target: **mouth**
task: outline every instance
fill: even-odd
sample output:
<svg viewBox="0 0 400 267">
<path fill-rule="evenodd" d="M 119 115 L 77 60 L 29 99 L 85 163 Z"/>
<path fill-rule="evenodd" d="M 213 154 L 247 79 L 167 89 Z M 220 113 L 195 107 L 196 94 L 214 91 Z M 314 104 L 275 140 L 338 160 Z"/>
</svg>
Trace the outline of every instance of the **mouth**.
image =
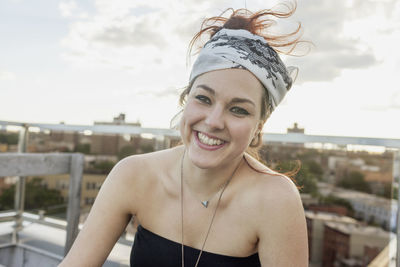
<svg viewBox="0 0 400 267">
<path fill-rule="evenodd" d="M 195 131 L 195 135 L 196 139 L 199 143 L 201 145 L 204 147 L 205 146 L 209 148 L 218 148 L 223 146 L 223 145 L 227 142 L 223 140 L 215 137 L 211 137 L 211 136 L 198 131 Z"/>
</svg>

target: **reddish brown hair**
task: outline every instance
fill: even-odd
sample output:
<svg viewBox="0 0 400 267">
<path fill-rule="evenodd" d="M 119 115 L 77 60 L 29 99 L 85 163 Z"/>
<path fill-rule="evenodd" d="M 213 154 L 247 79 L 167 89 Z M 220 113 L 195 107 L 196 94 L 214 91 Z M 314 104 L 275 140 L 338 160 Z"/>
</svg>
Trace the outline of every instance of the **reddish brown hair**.
<svg viewBox="0 0 400 267">
<path fill-rule="evenodd" d="M 196 42 L 205 34 L 209 34 L 209 38 L 210 38 L 223 28 L 230 29 L 243 29 L 260 36 L 264 38 L 272 48 L 279 53 L 291 55 L 295 48 L 301 42 L 301 23 L 298 23 L 297 27 L 294 31 L 284 34 L 277 35 L 269 32 L 270 27 L 276 24 L 276 20 L 273 18 L 288 18 L 294 13 L 297 7 L 296 2 L 286 2 L 277 5 L 271 9 L 265 9 L 254 13 L 247 9 L 242 8 L 237 10 L 230 8 L 226 9 L 221 15 L 205 19 L 201 25 L 200 31 L 195 34 L 189 44 L 188 54 L 189 56 Z M 226 13 L 231 12 L 230 17 L 223 17 Z M 283 7 L 287 11 L 278 10 L 279 7 Z M 286 50 L 282 50 L 283 47 Z"/>
</svg>

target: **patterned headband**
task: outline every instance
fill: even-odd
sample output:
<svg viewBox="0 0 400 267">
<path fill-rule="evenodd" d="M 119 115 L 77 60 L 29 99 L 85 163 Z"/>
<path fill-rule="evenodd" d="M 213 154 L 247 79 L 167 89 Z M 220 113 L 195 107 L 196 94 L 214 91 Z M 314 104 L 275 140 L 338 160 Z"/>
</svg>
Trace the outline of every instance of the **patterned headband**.
<svg viewBox="0 0 400 267">
<path fill-rule="evenodd" d="M 189 85 L 200 75 L 210 71 L 223 69 L 238 68 L 242 68 L 246 69 L 256 76 L 266 89 L 269 96 L 269 104 L 272 112 L 282 100 L 287 92 L 291 88 L 298 71 L 297 67 L 286 67 L 275 50 L 269 46 L 263 37 L 253 34 L 246 30 L 241 29 L 237 30 L 223 28 L 218 32 L 205 44 L 195 62 L 191 72 Z M 293 74 L 294 78 L 290 78 Z"/>
</svg>

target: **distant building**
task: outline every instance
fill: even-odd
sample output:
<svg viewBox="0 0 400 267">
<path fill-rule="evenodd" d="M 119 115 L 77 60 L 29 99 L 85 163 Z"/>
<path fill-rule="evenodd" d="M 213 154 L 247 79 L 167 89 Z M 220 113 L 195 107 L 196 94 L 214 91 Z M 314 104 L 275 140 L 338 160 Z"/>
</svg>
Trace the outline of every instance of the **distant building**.
<svg viewBox="0 0 400 267">
<path fill-rule="evenodd" d="M 372 223 L 378 225 L 387 230 L 394 230 L 396 226 L 397 207 L 398 205 L 396 200 L 392 199 L 388 199 L 365 193 L 349 190 L 340 189 L 342 190 L 336 190 L 333 195 L 340 198 L 348 200 L 352 206 L 355 212 L 355 217 L 368 223 Z"/>
<path fill-rule="evenodd" d="M 91 133 L 90 131 L 86 132 L 68 131 L 57 131 L 52 131 L 29 132 L 28 142 L 27 152 L 71 152 L 76 151 L 88 154 L 100 155 L 117 156 L 120 152 L 123 149 L 131 154 L 142 153 L 153 151 L 156 146 L 156 142 L 155 138 L 143 138 L 139 135 L 121 134 Z M 95 125 L 105 125 L 110 126 L 112 125 L 125 126 L 142 127 L 139 122 L 131 123 L 125 122 L 125 114 L 121 113 L 110 122 L 94 122 Z M 4 147 L 0 147 L 0 151 L 6 149 L 9 151 L 13 148 L 9 146 L 8 148 Z"/>
<path fill-rule="evenodd" d="M 287 133 L 290 134 L 295 133 L 300 134 L 304 134 L 304 128 L 299 128 L 297 123 L 294 123 L 293 127 L 291 128 L 287 128 Z M 304 147 L 304 143 L 290 143 L 287 145 L 290 145 L 296 147 L 300 147 L 300 148 Z"/>
<path fill-rule="evenodd" d="M 103 183 L 106 178 L 106 175 L 88 174 L 84 174 L 82 178 L 82 183 L 80 205 L 83 213 L 89 210 L 93 203 Z M 60 191 L 63 197 L 66 204 L 68 200 L 69 188 L 69 183 L 70 175 L 50 175 L 46 176 L 40 177 L 43 178 L 42 185 L 49 189 L 56 189 Z"/>
<path fill-rule="evenodd" d="M 323 196 L 332 195 L 339 198 L 344 199 L 350 202 L 355 213 L 355 217 L 368 223 L 372 223 L 378 225 L 387 230 L 394 230 L 396 227 L 396 220 L 398 205 L 396 200 L 392 199 L 388 199 L 374 195 L 356 191 L 352 190 L 348 190 L 340 188 L 324 183 L 318 183 L 319 191 Z"/>
<path fill-rule="evenodd" d="M 313 197 L 311 194 L 305 193 L 300 193 L 301 200 L 303 205 L 307 210 L 309 206 L 313 205 L 317 205 L 318 203 L 319 202 L 317 197 Z"/>
<path fill-rule="evenodd" d="M 326 267 L 345 266 L 366 266 L 389 244 L 391 233 L 385 231 L 378 227 L 364 226 L 357 224 L 348 224 L 337 222 L 326 222 L 325 225 L 324 232 L 323 255 L 322 266 Z"/>
<path fill-rule="evenodd" d="M 348 216 L 349 214 L 349 212 L 347 208 L 343 206 L 336 205 L 330 204 L 312 204 L 307 206 L 307 210 L 309 211 L 318 212 L 324 212 L 336 214 L 342 216 Z"/>
<path fill-rule="evenodd" d="M 392 183 L 393 176 L 392 173 L 392 169 L 393 162 L 392 157 L 384 153 L 376 155 L 372 154 L 368 155 L 361 153 L 359 154 L 333 155 L 328 156 L 328 165 L 330 176 L 328 180 L 332 183 L 335 183 L 345 178 L 348 173 L 355 171 L 362 173 L 365 180 L 372 185 L 373 192 L 379 194 L 383 194 L 383 185 Z"/>
<path fill-rule="evenodd" d="M 298 123 L 295 122 L 292 128 L 287 128 L 287 133 L 300 133 L 304 134 L 304 128 L 300 128 L 298 127 Z"/>
<path fill-rule="evenodd" d="M 5 152 L 9 151 L 8 150 L 8 144 L 1 144 L 0 142 L 0 153 Z"/>
<path fill-rule="evenodd" d="M 134 126 L 141 127 L 141 123 L 139 122 L 129 123 L 125 121 L 126 116 L 124 113 L 120 113 L 117 117 L 114 117 L 112 122 L 94 122 L 94 125 L 123 125 Z"/>
<path fill-rule="evenodd" d="M 324 232 L 325 222 L 339 222 L 347 224 L 358 224 L 359 222 L 352 218 L 345 216 L 340 216 L 335 214 L 323 212 L 315 212 L 306 210 L 305 212 L 307 227 L 308 234 L 309 256 L 310 263 L 312 263 L 312 266 L 325 266 L 322 265 L 323 252 Z"/>
</svg>

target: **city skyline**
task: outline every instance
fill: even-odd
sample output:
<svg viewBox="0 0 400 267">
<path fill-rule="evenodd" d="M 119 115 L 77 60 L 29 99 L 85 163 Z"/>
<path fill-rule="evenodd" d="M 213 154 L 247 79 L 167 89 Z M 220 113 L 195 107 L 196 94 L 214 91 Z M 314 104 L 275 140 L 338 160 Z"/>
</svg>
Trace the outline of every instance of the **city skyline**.
<svg viewBox="0 0 400 267">
<path fill-rule="evenodd" d="M 251 10 L 272 7 L 276 0 L 266 5 L 264 1 L 216 1 L 210 2 L 188 1 L 148 1 L 144 4 L 134 1 L 39 1 L 8 0 L 0 2 L 0 31 L 2 35 L 2 43 L 0 51 L 0 120 L 42 123 L 91 124 L 95 121 L 109 121 L 120 112 L 125 113 L 129 122 L 141 121 L 143 127 L 168 128 L 171 119 L 178 111 L 178 95 L 188 80 L 190 65 L 186 66 L 186 52 L 189 41 L 199 28 L 202 19 L 219 14 L 228 7 L 238 8 L 246 6 Z M 309 1 L 298 1 L 296 14 L 279 28 L 289 31 L 297 26 L 296 21 L 302 22 L 305 40 L 311 41 L 316 45 L 309 54 L 303 57 L 282 57 L 287 64 L 300 67 L 299 78 L 283 102 L 272 115 L 264 127 L 264 132 L 284 132 L 296 122 L 310 134 L 396 138 L 400 137 L 395 121 L 400 117 L 400 93 L 396 85 L 396 76 L 400 69 L 400 60 L 393 40 L 400 36 L 400 4 L 395 1 L 336 1 L 322 0 L 317 7 Z"/>
</svg>

